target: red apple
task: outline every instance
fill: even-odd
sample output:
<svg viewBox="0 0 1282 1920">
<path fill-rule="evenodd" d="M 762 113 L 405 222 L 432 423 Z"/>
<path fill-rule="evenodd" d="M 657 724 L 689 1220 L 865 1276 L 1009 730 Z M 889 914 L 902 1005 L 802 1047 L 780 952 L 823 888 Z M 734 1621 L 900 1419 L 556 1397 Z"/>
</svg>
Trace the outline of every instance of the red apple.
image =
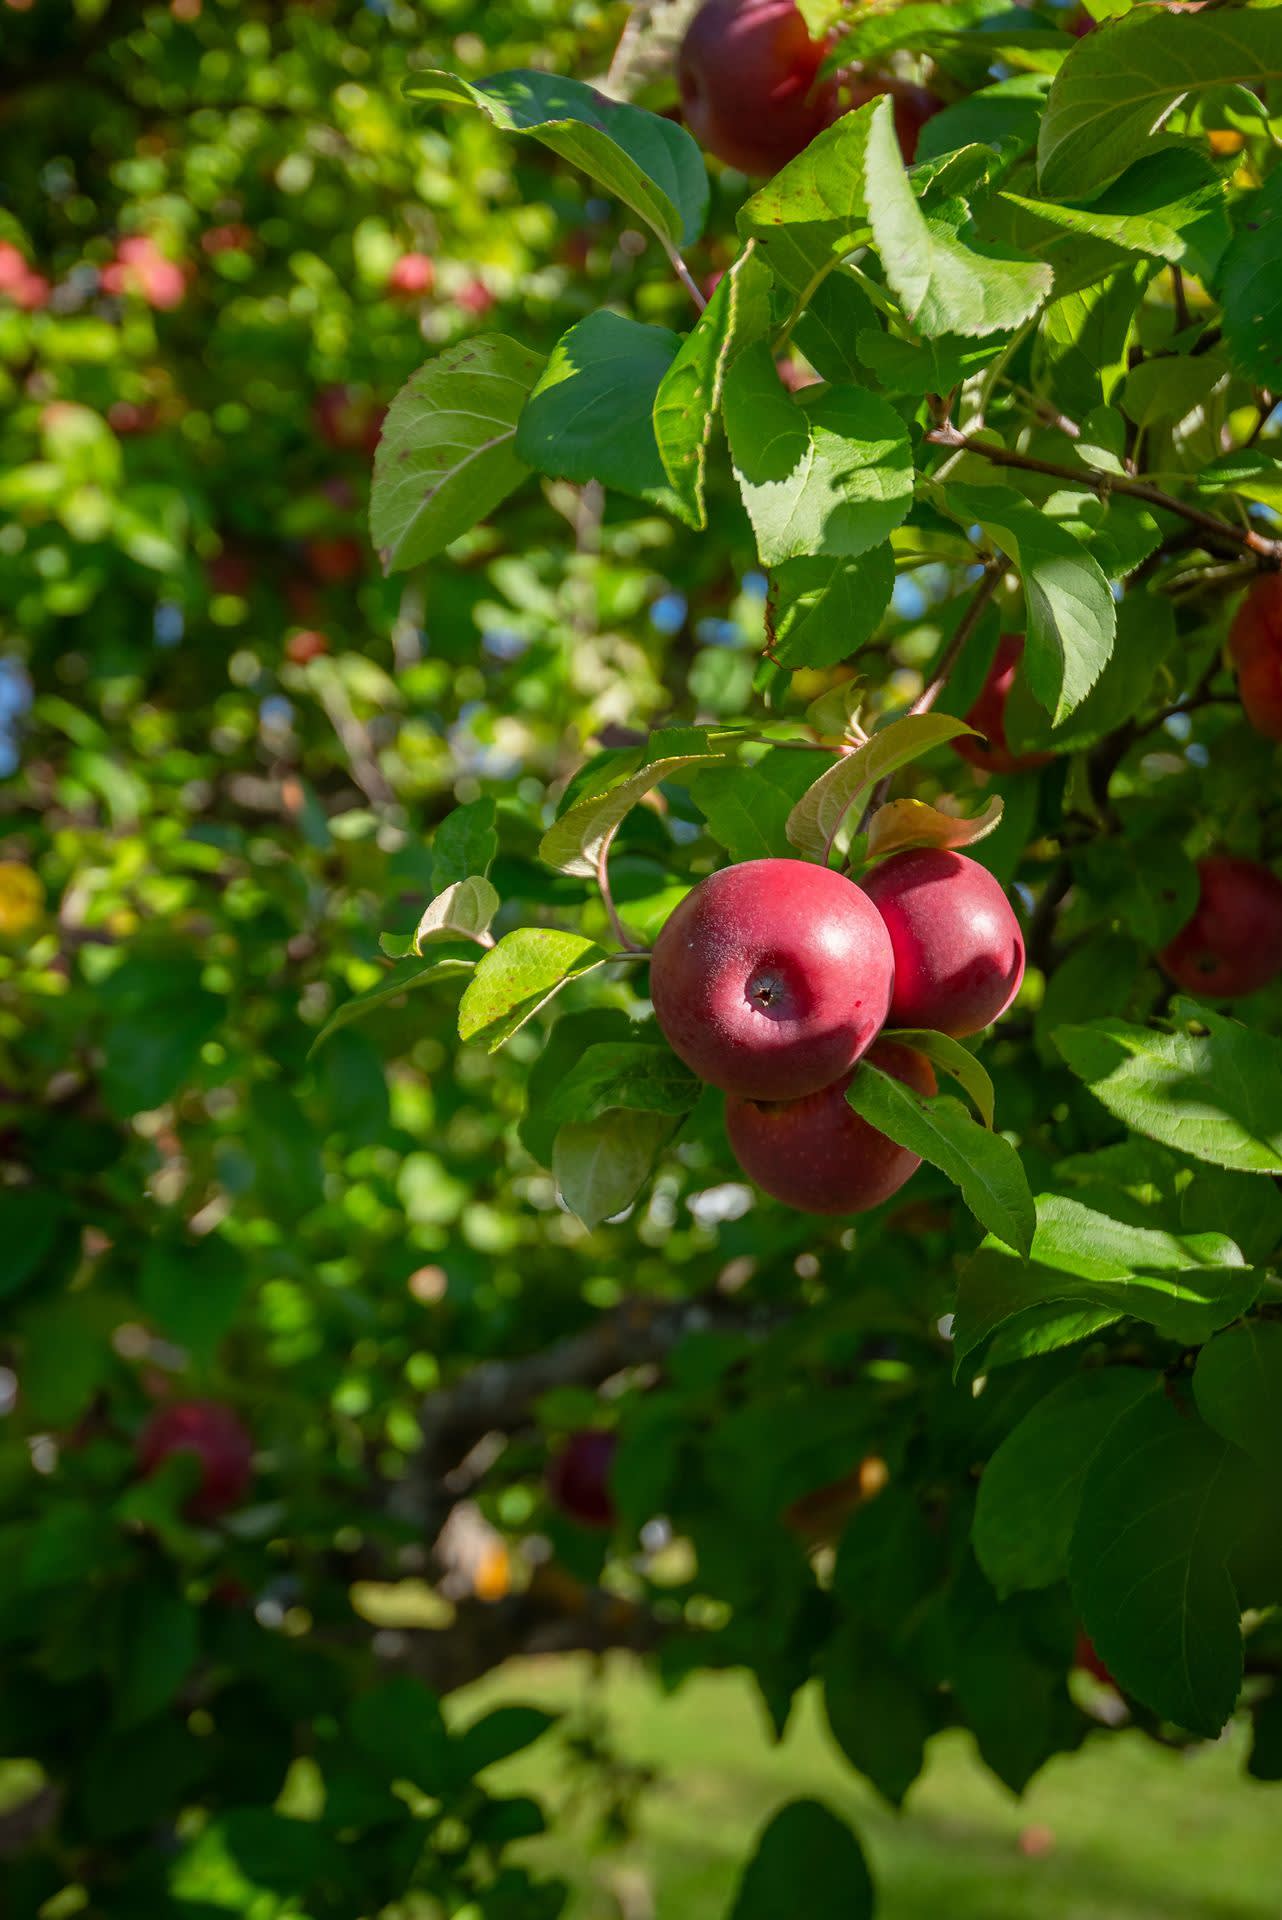
<svg viewBox="0 0 1282 1920">
<path fill-rule="evenodd" d="M 359 577 L 364 568 L 365 550 L 359 541 L 351 536 L 332 536 L 310 540 L 304 548 L 305 556 L 314 577 L 324 585 L 334 586 L 347 584 Z"/>
<path fill-rule="evenodd" d="M 1237 609 L 1229 632 L 1229 652 L 1237 672 L 1239 692 L 1244 712 L 1253 727 L 1267 738 L 1282 741 L 1282 574 L 1271 573 L 1261 576 L 1246 593 Z"/>
<path fill-rule="evenodd" d="M 211 1520 L 238 1504 L 251 1484 L 253 1443 L 237 1413 L 218 1401 L 196 1399 L 169 1403 L 159 1408 L 145 1424 L 136 1441 L 136 1459 L 145 1478 L 175 1454 L 192 1453 L 200 1462 L 200 1481 L 183 1509 L 192 1519 Z"/>
<path fill-rule="evenodd" d="M 883 917 L 894 953 L 895 979 L 889 1024 L 896 1027 L 933 1029 L 959 1038 L 978 1032 L 1002 1015 L 1016 995 L 1024 972 L 1024 944 L 1017 919 L 1001 886 L 985 868 L 961 854 L 941 848 L 919 848 L 890 856 L 863 879 L 864 889 Z"/>
<path fill-rule="evenodd" d="M 1254 860 L 1221 854 L 1208 856 L 1198 863 L 1199 901 L 1191 918 L 1157 958 L 1173 982 L 1187 991 L 1211 998 L 1229 998 L 1256 992 L 1282 974 L 1282 880 Z"/>
<path fill-rule="evenodd" d="M 585 1429 L 571 1434 L 549 1463 L 547 1478 L 548 1493 L 554 1505 L 568 1517 L 589 1528 L 606 1531 L 614 1526 L 617 1510 L 608 1484 L 617 1448 L 617 1437 L 614 1433 L 593 1429 Z"/>
<path fill-rule="evenodd" d="M 867 1211 L 893 1196 L 920 1166 L 919 1158 L 885 1136 L 852 1110 L 844 1095 L 859 1066 L 832 1084 L 799 1099 L 780 1102 L 753 1101 L 731 1096 L 726 1101 L 726 1126 L 730 1144 L 742 1169 L 759 1187 L 788 1206 L 815 1213 L 838 1214 Z M 914 1050 L 883 1039 L 874 1045 L 867 1056 L 871 1064 L 922 1094 L 934 1094 L 937 1082 L 929 1060 Z"/>
<path fill-rule="evenodd" d="M 1031 770 L 1049 763 L 1055 756 L 1047 753 L 1015 754 L 1007 745 L 1005 726 L 1006 706 L 1024 650 L 1024 639 L 1018 635 L 1003 635 L 980 693 L 964 717 L 967 723 L 985 737 L 983 741 L 963 735 L 952 743 L 955 751 L 973 767 L 992 774 L 1006 774 Z"/>
<path fill-rule="evenodd" d="M 1099 1655 L 1084 1628 L 1078 1628 L 1073 1655 L 1073 1666 L 1090 1674 L 1100 1682 L 1118 1691 L 1118 1683 Z"/>
<path fill-rule="evenodd" d="M 291 635 L 286 644 L 286 656 L 291 663 L 303 666 L 329 653 L 328 637 L 323 633 L 313 630 L 302 630 Z"/>
<path fill-rule="evenodd" d="M 659 933 L 651 964 L 651 993 L 658 1022 L 677 1055 L 702 1079 L 731 1093 L 762 1100 L 791 1099 L 828 1085 L 864 1054 L 885 1021 L 893 982 L 892 946 L 877 911 L 860 888 L 838 873 L 805 861 L 774 858 L 746 862 L 717 871 L 685 897 Z"/>
<path fill-rule="evenodd" d="M 770 175 L 798 155 L 833 118 L 839 100 L 835 80 L 818 81 L 825 46 L 812 40 L 794 0 L 705 0 L 688 28 L 679 53 L 677 74 L 686 124 L 701 146 L 747 174 Z"/>
<path fill-rule="evenodd" d="M 161 252 L 154 239 L 145 234 L 125 237 L 118 242 L 114 258 L 102 271 L 100 277 L 104 290 L 115 295 L 135 294 L 156 310 L 171 311 L 181 305 L 186 293 L 187 277 L 184 269 Z"/>
<path fill-rule="evenodd" d="M 313 415 L 321 438 L 329 445 L 340 450 L 372 453 L 376 447 L 386 409 L 371 397 L 343 385 L 325 387 L 317 395 L 313 404 Z"/>
<path fill-rule="evenodd" d="M 431 295 L 435 281 L 435 268 L 431 257 L 420 252 L 409 252 L 400 256 L 395 263 L 388 278 L 388 291 L 393 297 L 414 300 Z"/>
</svg>

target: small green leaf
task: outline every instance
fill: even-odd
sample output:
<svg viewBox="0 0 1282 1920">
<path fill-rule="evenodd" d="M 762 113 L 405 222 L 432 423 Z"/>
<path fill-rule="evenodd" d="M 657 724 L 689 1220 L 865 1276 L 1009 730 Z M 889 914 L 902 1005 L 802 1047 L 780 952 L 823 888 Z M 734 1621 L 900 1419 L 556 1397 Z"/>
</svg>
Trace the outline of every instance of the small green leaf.
<svg viewBox="0 0 1282 1920">
<path fill-rule="evenodd" d="M 534 387 L 519 421 L 515 444 L 517 455 L 538 471 L 582 485 L 593 480 L 653 503 L 673 508 L 675 501 L 656 439 L 653 412 L 658 392 L 679 348 L 678 336 L 664 327 L 649 326 L 604 309 L 579 322 L 561 337 Z"/>
<path fill-rule="evenodd" d="M 909 1047 L 926 1056 L 933 1065 L 956 1080 L 976 1107 L 986 1127 L 992 1129 L 994 1122 L 994 1092 L 990 1077 L 978 1058 L 959 1041 L 936 1031 L 886 1028 L 883 1038 Z"/>
<path fill-rule="evenodd" d="M 426 1793 L 440 1792 L 454 1778 L 454 1757 L 437 1698 L 422 1682 L 407 1675 L 386 1679 L 355 1700 L 348 1717 L 351 1738 L 358 1752 L 387 1780 L 406 1779 Z"/>
<path fill-rule="evenodd" d="M 770 276 L 751 243 L 721 278 L 706 308 L 663 375 L 653 401 L 653 429 L 664 471 L 688 524 L 700 530 L 706 527 L 705 483 L 708 447 L 721 402 L 725 371 L 745 346 L 763 337 L 770 327 Z"/>
<path fill-rule="evenodd" d="M 867 1777 L 892 1805 L 899 1807 L 924 1765 L 926 1740 L 934 1729 L 923 1686 L 908 1666 L 879 1636 L 848 1626 L 837 1632 L 824 1651 L 822 1667 L 824 1710 L 832 1735 L 852 1766 Z"/>
<path fill-rule="evenodd" d="M 477 105 L 501 129 L 527 134 L 583 170 L 671 243 L 686 244 L 699 238 L 707 210 L 710 184 L 701 152 L 684 127 L 641 108 L 608 97 L 580 81 L 531 70 L 513 70 L 473 84 L 449 72 L 416 73 L 405 89 L 413 98 L 453 105 Z"/>
<path fill-rule="evenodd" d="M 737 219 L 741 236 L 755 238 L 777 279 L 798 293 L 806 295 L 857 241 L 867 235 L 868 217 L 864 177 L 865 148 L 872 107 L 868 106 L 840 117 L 744 204 Z"/>
<path fill-rule="evenodd" d="M 804 1920 L 873 1920 L 874 1902 L 873 1884 L 858 1841 L 848 1827 L 817 1800 L 795 1800 L 774 1814 L 743 1874 L 729 1920 L 791 1920 L 798 1914 L 798 1890 L 804 1887 Z"/>
<path fill-rule="evenodd" d="M 458 882 L 473 876 L 486 877 L 499 845 L 494 826 L 496 809 L 493 799 L 484 797 L 453 809 L 441 822 L 432 841 L 432 887 L 435 894 Z"/>
<path fill-rule="evenodd" d="M 462 997 L 459 1009 L 459 1037 L 466 1042 L 477 1041 L 493 1052 L 526 1023 L 558 991 L 571 980 L 601 965 L 608 956 L 585 937 L 556 929 L 522 928 L 512 931 L 481 957 Z"/>
<path fill-rule="evenodd" d="M 912 453 L 905 425 L 888 402 L 866 390 L 847 386 L 790 396 L 780 382 L 769 348 L 760 342 L 746 348 L 726 374 L 723 413 L 733 464 L 763 565 L 770 567 L 794 558 L 859 556 L 886 541 L 907 515 L 914 494 Z"/>
<path fill-rule="evenodd" d="M 668 1114 L 648 1111 L 638 1112 L 615 1108 L 599 1115 L 594 1121 L 567 1121 L 558 1128 L 553 1150 L 553 1172 L 564 1203 L 591 1229 L 629 1208 L 648 1179 L 657 1156 L 674 1131 L 676 1123 Z"/>
<path fill-rule="evenodd" d="M 1028 620 L 1024 672 L 1034 695 L 1057 725 L 1084 700 L 1111 657 L 1117 621 L 1116 607 L 1108 581 L 1099 566 L 1077 539 L 1034 505 L 1008 490 L 949 484 L 947 509 L 966 524 L 978 521 L 990 538 L 1014 560 L 1023 581 Z"/>
<path fill-rule="evenodd" d="M 888 281 L 917 331 L 931 339 L 943 335 L 977 336 L 1010 330 L 1024 324 L 1050 295 L 1054 278 L 1049 265 L 1014 254 L 1005 256 L 974 238 L 963 238 L 970 217 L 963 202 L 947 202 L 929 214 L 922 214 L 902 160 L 890 100 L 882 99 L 873 110 L 867 131 L 866 185 L 873 236 Z"/>
<path fill-rule="evenodd" d="M 1210 1030 L 1204 1035 L 1181 1031 L 1165 1033 L 1110 1019 L 1056 1029 L 1053 1040 L 1068 1066 L 1113 1116 L 1136 1131 L 1200 1160 L 1240 1172 L 1282 1173 L 1282 1042 L 1186 1000 L 1175 1001 L 1176 1017 L 1193 1019 Z"/>
<path fill-rule="evenodd" d="M 647 762 L 641 769 L 610 788 L 578 801 L 544 834 L 539 847 L 539 856 L 546 864 L 563 873 L 587 877 L 595 876 L 601 855 L 628 812 L 643 796 L 676 772 L 721 758 L 720 753 L 710 751 L 667 755 Z"/>
<path fill-rule="evenodd" d="M 430 901 L 421 917 L 413 937 L 412 951 L 419 954 L 428 943 L 459 937 L 475 939 L 487 931 L 501 904 L 498 894 L 487 878 L 474 876 L 453 883 Z"/>
<path fill-rule="evenodd" d="M 857 557 L 822 556 L 793 558 L 776 567 L 771 575 L 768 618 L 773 635 L 772 655 L 777 664 L 785 668 L 832 666 L 851 657 L 874 635 L 890 602 L 895 583 L 894 554 L 889 542 Z"/>
<path fill-rule="evenodd" d="M 664 1044 L 628 1041 L 591 1044 L 558 1084 L 543 1106 L 543 1116 L 560 1124 L 567 1121 L 590 1121 L 614 1108 L 678 1116 L 687 1113 L 699 1097 L 703 1086 Z"/>
<path fill-rule="evenodd" d="M 1213 1429 L 1275 1473 L 1282 1464 L 1282 1323 L 1253 1319 L 1218 1335 L 1201 1350 L 1194 1373 L 1194 1393 L 1201 1415 Z"/>
<path fill-rule="evenodd" d="M 836 760 L 808 789 L 790 813 L 787 829 L 789 839 L 800 852 L 812 858 L 826 859 L 847 814 L 879 780 L 935 747 L 974 730 L 958 718 L 938 713 L 904 716 L 887 724 L 862 746 Z"/>
<path fill-rule="evenodd" d="M 708 833 L 737 860 L 793 856 L 787 836 L 787 822 L 793 806 L 809 782 L 811 754 L 794 749 L 775 748 L 753 766 L 713 765 L 697 773 L 690 783 L 690 797 L 707 822 Z"/>
<path fill-rule="evenodd" d="M 1037 1403 L 1002 1442 L 983 1471 L 975 1510 L 972 1537 L 977 1560 L 1002 1599 L 1015 1591 L 1049 1586 L 1067 1575 L 1070 1547 L 1087 1469 L 1121 1416 L 1145 1395 L 1157 1391 L 1157 1375 L 1132 1367 L 1100 1367 L 1075 1375 Z"/>
<path fill-rule="evenodd" d="M 333 1034 L 363 1018 L 379 1007 L 410 991 L 471 972 L 475 963 L 475 955 L 461 945 L 457 950 L 435 952 L 430 958 L 408 958 L 395 965 L 381 983 L 341 1005 L 325 1024 L 309 1049 L 309 1060 Z"/>
<path fill-rule="evenodd" d="M 1221 264 L 1219 282 L 1226 345 L 1235 367 L 1248 379 L 1271 390 L 1282 383 L 1282 278 L 1277 269 L 1282 245 L 1282 175 L 1275 169 L 1261 188 L 1237 209 L 1238 231 Z"/>
<path fill-rule="evenodd" d="M 1216 1737 L 1233 1711 L 1241 1682 L 1243 1661 L 1239 1604 L 1226 1562 L 1260 1495 L 1255 1472 L 1244 1455 L 1162 1394 L 1147 1395 L 1119 1420 L 1087 1471 L 1071 1551 L 1071 1588 L 1087 1633 L 1098 1655 L 1123 1688 L 1160 1716 L 1203 1736 Z"/>
<path fill-rule="evenodd" d="M 376 455 L 370 510 L 371 537 L 388 572 L 410 569 L 441 551 L 499 505 L 530 471 L 513 448 L 518 419 L 543 364 L 541 357 L 502 335 L 492 333 L 458 343 L 421 368 L 398 393 L 387 414 Z"/>
<path fill-rule="evenodd" d="M 1213 273 L 1230 237 L 1223 177 L 1207 157 L 1191 149 L 1166 145 L 1161 152 L 1146 153 L 1089 205 L 1077 206 L 1049 200 L 1031 200 L 1007 191 L 1003 197 L 1051 222 L 1144 255 L 1176 264 L 1185 263 L 1204 279 Z"/>
<path fill-rule="evenodd" d="M 1128 1315 L 1147 1321 L 1172 1340 L 1196 1345 L 1245 1310 L 1259 1292 L 1260 1276 L 1245 1264 L 1239 1247 L 1222 1232 L 1181 1236 L 1127 1224 L 1067 1196 L 1050 1194 L 1037 1199 L 1035 1234 L 1026 1261 L 1014 1261 L 1003 1248 L 985 1243 L 966 1265 L 960 1282 L 953 1334 L 958 1365 L 1006 1321 L 1049 1303 L 1075 1303 L 1100 1308 L 1115 1318 Z"/>
<path fill-rule="evenodd" d="M 882 1133 L 936 1167 L 958 1186 L 965 1202 L 977 1219 L 1002 1241 L 1026 1253 L 1032 1243 L 1035 1221 L 1034 1205 L 1020 1157 L 1010 1142 L 973 1120 L 961 1103 L 948 1096 L 922 1096 L 864 1061 L 853 1077 L 845 1095 L 852 1109 Z"/>
</svg>

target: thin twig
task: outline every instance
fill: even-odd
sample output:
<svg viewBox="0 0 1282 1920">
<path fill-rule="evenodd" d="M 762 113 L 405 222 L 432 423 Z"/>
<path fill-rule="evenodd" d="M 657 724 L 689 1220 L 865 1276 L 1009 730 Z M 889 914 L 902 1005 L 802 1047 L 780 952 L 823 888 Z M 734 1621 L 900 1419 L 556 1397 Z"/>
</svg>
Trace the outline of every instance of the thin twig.
<svg viewBox="0 0 1282 1920">
<path fill-rule="evenodd" d="M 916 716 L 930 711 L 946 685 L 966 644 L 974 632 L 999 583 L 1007 564 L 1004 555 L 996 554 L 988 560 L 974 595 L 946 647 L 934 676 L 907 711 Z"/>
<path fill-rule="evenodd" d="M 966 436 L 953 427 L 941 427 L 926 434 L 927 441 L 959 453 L 972 453 L 998 466 L 1037 473 L 1086 487 L 1104 499 L 1112 492 L 1139 499 L 1159 510 L 1179 516 L 1203 532 L 1208 544 L 1246 549 L 1274 568 L 1282 567 L 1282 542 L 1249 529 L 1239 528 L 1217 516 L 1190 505 L 1144 481 L 1046 461 Z"/>
</svg>

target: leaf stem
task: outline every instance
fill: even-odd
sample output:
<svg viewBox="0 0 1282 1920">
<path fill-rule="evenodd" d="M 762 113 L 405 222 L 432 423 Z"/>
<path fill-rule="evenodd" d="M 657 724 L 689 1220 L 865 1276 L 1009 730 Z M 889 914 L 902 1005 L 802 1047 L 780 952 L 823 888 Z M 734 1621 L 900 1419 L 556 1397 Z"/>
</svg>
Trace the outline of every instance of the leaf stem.
<svg viewBox="0 0 1282 1920">
<path fill-rule="evenodd" d="M 692 275 L 682 256 L 673 243 L 665 237 L 661 236 L 663 245 L 678 278 L 689 294 L 700 314 L 706 309 L 708 301 Z"/>
<path fill-rule="evenodd" d="M 1257 556 L 1262 564 L 1276 569 L 1282 566 L 1282 541 L 1268 537 L 1252 529 L 1238 528 L 1228 521 L 1186 503 L 1143 480 L 1102 473 L 1043 460 L 969 437 L 949 425 L 932 430 L 925 436 L 928 442 L 959 452 L 972 453 L 998 466 L 1038 473 L 1086 487 L 1103 499 L 1114 492 L 1144 501 L 1159 510 L 1179 516 L 1203 532 L 1209 546 L 1243 548 Z"/>
</svg>

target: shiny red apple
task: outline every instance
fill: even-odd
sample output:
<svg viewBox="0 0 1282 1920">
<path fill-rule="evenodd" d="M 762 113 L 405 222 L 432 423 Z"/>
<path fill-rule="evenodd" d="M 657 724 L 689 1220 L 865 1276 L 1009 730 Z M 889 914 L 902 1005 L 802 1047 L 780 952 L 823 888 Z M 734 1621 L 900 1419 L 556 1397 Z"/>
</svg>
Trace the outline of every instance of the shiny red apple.
<svg viewBox="0 0 1282 1920">
<path fill-rule="evenodd" d="M 712 874 L 687 895 L 660 931 L 651 963 L 651 993 L 658 1022 L 674 1051 L 702 1080 L 749 1099 L 792 1099 L 826 1086 L 853 1065 L 871 1044 L 887 1017 L 893 981 L 892 945 L 878 912 L 860 888 L 842 875 L 806 861 L 774 858 L 744 862 Z"/>
</svg>

